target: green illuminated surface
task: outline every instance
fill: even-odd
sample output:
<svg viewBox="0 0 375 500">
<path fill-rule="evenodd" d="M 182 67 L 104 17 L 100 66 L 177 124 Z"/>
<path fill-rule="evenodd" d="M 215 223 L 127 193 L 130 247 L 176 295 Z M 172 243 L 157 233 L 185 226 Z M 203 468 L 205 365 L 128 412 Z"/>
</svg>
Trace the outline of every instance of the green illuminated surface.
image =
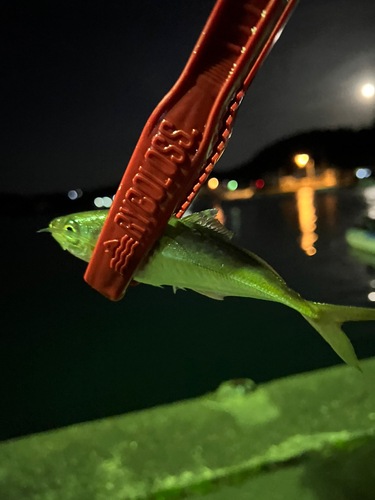
<svg viewBox="0 0 375 500">
<path fill-rule="evenodd" d="M 361 363 L 363 375 L 350 367 L 338 367 L 279 380 L 257 387 L 250 381 L 242 381 L 237 384 L 224 383 L 216 392 L 196 399 L 145 411 L 69 427 L 59 430 L 10 441 L 0 444 L 0 500 L 89 500 L 166 499 L 192 497 L 204 493 L 207 500 L 329 500 L 369 500 L 375 498 L 375 358 Z"/>
</svg>

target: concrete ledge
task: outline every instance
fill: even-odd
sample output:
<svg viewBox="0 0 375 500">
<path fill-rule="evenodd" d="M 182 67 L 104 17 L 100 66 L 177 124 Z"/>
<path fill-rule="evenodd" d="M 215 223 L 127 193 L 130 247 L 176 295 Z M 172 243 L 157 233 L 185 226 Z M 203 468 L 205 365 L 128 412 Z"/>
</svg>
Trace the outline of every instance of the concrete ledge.
<svg viewBox="0 0 375 500">
<path fill-rule="evenodd" d="M 342 366 L 286 378 L 258 386 L 247 380 L 226 382 L 215 392 L 196 399 L 113 418 L 92 422 L 6 442 L 0 444 L 0 500 L 94 500 L 177 499 L 202 494 L 209 500 L 287 500 L 373 500 L 375 496 L 375 358 L 361 362 L 363 374 L 351 368 Z"/>
</svg>

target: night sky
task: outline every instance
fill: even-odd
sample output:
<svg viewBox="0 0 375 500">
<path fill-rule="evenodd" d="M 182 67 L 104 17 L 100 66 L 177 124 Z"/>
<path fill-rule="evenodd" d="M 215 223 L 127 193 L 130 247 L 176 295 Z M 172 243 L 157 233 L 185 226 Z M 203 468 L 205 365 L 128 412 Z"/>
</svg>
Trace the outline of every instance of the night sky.
<svg viewBox="0 0 375 500">
<path fill-rule="evenodd" d="M 119 182 L 147 118 L 179 76 L 214 4 L 213 0 L 139 0 L 128 7 L 129 2 L 96 1 L 32 2 L 15 4 L 3 20 L 2 67 L 5 87 L 1 93 L 2 111 L 1 191 L 27 194 L 63 191 L 74 188 L 91 189 Z M 369 125 L 375 113 L 375 102 L 361 97 L 360 90 L 362 84 L 375 81 L 375 2 L 371 0 L 301 0 L 281 37 L 260 70 L 241 107 L 232 138 L 224 155 L 216 167 L 217 171 L 237 166 L 269 144 L 291 134 L 316 128 L 357 127 Z"/>
</svg>

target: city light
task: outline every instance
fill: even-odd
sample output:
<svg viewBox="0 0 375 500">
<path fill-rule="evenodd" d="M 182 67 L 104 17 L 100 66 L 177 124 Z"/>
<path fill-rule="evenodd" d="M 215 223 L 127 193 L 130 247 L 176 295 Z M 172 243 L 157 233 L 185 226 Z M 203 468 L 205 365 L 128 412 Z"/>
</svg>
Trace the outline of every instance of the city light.
<svg viewBox="0 0 375 500">
<path fill-rule="evenodd" d="M 69 190 L 67 196 L 68 194 L 69 199 L 74 200 L 78 198 L 78 195 L 76 191 L 74 190 Z"/>
<path fill-rule="evenodd" d="M 375 205 L 375 186 L 368 186 L 363 190 L 363 194 L 367 203 L 372 206 Z"/>
<path fill-rule="evenodd" d="M 294 156 L 294 161 L 296 165 L 300 168 L 302 168 L 306 166 L 310 159 L 309 155 L 307 154 L 298 154 Z"/>
<path fill-rule="evenodd" d="M 69 198 L 69 199 L 73 200 L 77 199 L 81 197 L 83 193 L 81 189 L 76 189 L 74 190 L 69 190 L 67 194 L 67 195 Z"/>
<path fill-rule="evenodd" d="M 375 87 L 373 84 L 369 83 L 366 84 L 361 87 L 361 92 L 364 97 L 368 99 L 373 97 L 375 94 Z"/>
<path fill-rule="evenodd" d="M 102 207 L 109 208 L 111 205 L 113 200 L 109 196 L 105 196 L 103 197 L 96 197 L 94 200 L 94 205 L 98 208 L 104 208 Z"/>
<path fill-rule="evenodd" d="M 255 181 L 255 185 L 257 189 L 262 189 L 264 187 L 265 183 L 266 182 L 262 179 L 259 179 Z"/>
<path fill-rule="evenodd" d="M 103 205 L 104 207 L 108 208 L 110 207 L 112 203 L 112 199 L 110 197 L 106 196 L 104 197 L 103 198 Z"/>
<path fill-rule="evenodd" d="M 230 191 L 235 191 L 238 187 L 238 182 L 235 180 L 230 180 L 227 185 L 227 189 Z"/>
<path fill-rule="evenodd" d="M 375 292 L 370 292 L 368 295 L 368 299 L 371 301 L 375 301 Z"/>
<path fill-rule="evenodd" d="M 213 177 L 209 179 L 207 184 L 209 189 L 215 190 L 213 189 L 215 189 L 219 186 L 219 182 L 217 178 Z"/>
<path fill-rule="evenodd" d="M 356 174 L 355 174 L 358 179 L 363 179 L 369 177 L 371 174 L 371 170 L 368 168 L 359 168 L 356 170 Z"/>
</svg>

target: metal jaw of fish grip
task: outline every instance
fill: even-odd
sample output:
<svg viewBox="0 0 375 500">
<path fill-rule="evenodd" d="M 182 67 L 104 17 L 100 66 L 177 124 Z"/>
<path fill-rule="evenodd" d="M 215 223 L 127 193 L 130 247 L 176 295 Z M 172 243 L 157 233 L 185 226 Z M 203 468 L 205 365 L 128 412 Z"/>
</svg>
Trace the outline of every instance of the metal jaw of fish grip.
<svg viewBox="0 0 375 500">
<path fill-rule="evenodd" d="M 173 213 L 181 217 L 210 173 L 223 152 L 230 135 L 237 110 L 249 85 L 261 63 L 287 20 L 296 0 L 218 0 L 178 81 L 155 109 L 146 124 L 122 179 L 84 277 L 91 286 L 113 301 L 123 297 L 136 269 L 159 238 Z"/>
</svg>

